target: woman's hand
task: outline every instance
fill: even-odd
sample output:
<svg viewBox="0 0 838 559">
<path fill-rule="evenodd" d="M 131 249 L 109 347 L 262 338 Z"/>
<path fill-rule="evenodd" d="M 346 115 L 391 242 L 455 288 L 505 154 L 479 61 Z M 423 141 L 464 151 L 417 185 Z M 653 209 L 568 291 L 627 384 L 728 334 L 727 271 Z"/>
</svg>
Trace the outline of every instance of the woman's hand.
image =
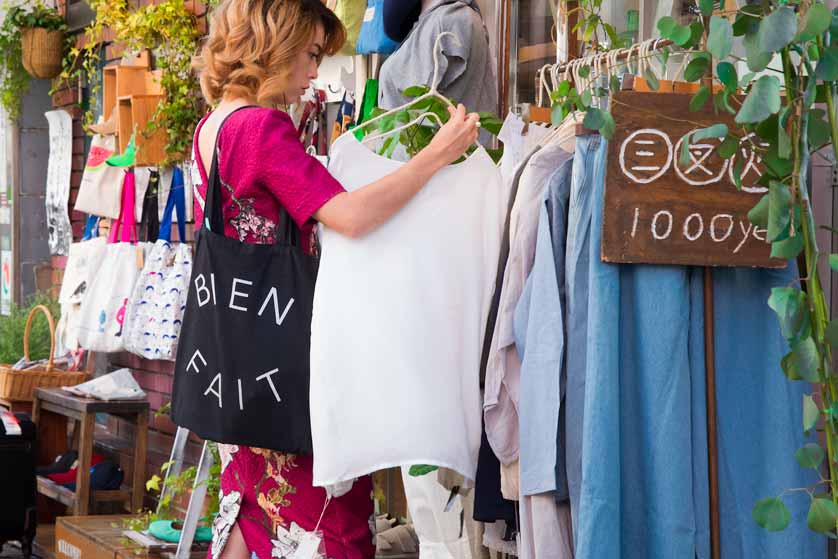
<svg viewBox="0 0 838 559">
<path fill-rule="evenodd" d="M 474 113 L 467 115 L 463 105 L 459 105 L 457 109 L 449 108 L 451 118 L 436 134 L 430 144 L 412 159 L 392 173 L 352 192 L 340 193 L 324 204 L 314 215 L 315 219 L 344 235 L 355 238 L 361 237 L 388 220 L 406 204 L 432 177 L 437 171 L 460 158 L 477 139 L 479 116 Z"/>
<path fill-rule="evenodd" d="M 457 108 L 449 107 L 450 120 L 441 127 L 427 147 L 422 151 L 434 159 L 441 168 L 459 159 L 477 139 L 479 131 L 479 117 L 477 113 L 466 114 L 466 108 L 460 103 Z"/>
</svg>

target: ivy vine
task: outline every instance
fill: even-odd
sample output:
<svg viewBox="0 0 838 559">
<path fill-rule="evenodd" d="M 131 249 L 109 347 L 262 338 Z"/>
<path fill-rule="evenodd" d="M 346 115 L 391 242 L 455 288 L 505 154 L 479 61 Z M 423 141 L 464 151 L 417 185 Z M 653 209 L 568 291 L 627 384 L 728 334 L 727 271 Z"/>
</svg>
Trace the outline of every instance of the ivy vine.
<svg viewBox="0 0 838 559">
<path fill-rule="evenodd" d="M 202 105 L 198 81 L 191 69 L 191 61 L 198 47 L 199 34 L 194 15 L 187 9 L 184 0 L 168 0 L 134 10 L 127 0 L 89 0 L 90 7 L 96 12 L 95 20 L 85 29 L 83 46 L 71 48 L 65 59 L 61 79 L 64 84 L 70 83 L 82 76 L 86 76 L 90 89 L 92 102 L 85 114 L 84 123 L 87 128 L 93 123 L 96 106 L 95 101 L 101 88 L 101 74 L 100 69 L 105 31 L 109 28 L 114 34 L 113 43 L 124 45 L 127 52 L 151 51 L 154 55 L 157 68 L 162 71 L 161 83 L 165 96 L 146 132 L 161 128 L 167 130 L 166 159 L 164 165 L 180 162 L 187 157 L 195 124 L 202 115 Z"/>
</svg>

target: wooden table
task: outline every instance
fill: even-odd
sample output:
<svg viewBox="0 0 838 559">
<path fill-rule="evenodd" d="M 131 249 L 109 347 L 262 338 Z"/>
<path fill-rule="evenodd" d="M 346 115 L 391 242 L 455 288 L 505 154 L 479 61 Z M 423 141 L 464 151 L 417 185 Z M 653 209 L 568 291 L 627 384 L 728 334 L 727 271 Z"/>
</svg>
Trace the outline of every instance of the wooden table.
<svg viewBox="0 0 838 559">
<path fill-rule="evenodd" d="M 88 514 L 91 500 L 90 474 L 95 418 L 97 413 L 105 413 L 122 418 L 136 425 L 136 437 L 134 443 L 134 455 L 133 478 L 131 487 L 112 491 L 94 491 L 96 501 L 115 501 L 130 502 L 131 510 L 139 510 L 142 506 L 145 487 L 145 468 L 147 444 L 149 406 L 147 400 L 107 401 L 77 397 L 59 388 L 39 388 L 35 390 L 32 414 L 36 426 L 40 429 L 40 417 L 45 411 L 60 415 L 75 421 L 74 433 L 78 433 L 78 450 L 79 454 L 75 492 L 56 484 L 47 478 L 38 476 L 38 492 L 73 508 L 75 516 L 83 516 Z"/>
</svg>

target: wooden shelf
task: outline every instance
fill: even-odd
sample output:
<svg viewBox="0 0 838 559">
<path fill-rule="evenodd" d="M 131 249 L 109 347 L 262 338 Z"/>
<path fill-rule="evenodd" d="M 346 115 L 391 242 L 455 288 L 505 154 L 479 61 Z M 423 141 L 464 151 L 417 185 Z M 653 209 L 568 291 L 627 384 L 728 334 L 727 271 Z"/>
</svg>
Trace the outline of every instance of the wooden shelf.
<svg viewBox="0 0 838 559">
<path fill-rule="evenodd" d="M 76 503 L 76 492 L 56 483 L 47 477 L 41 476 L 37 476 L 37 490 L 40 494 L 57 501 L 68 507 L 74 507 Z M 115 502 L 130 503 L 131 499 L 131 489 L 125 486 L 118 490 L 91 490 L 93 502 Z"/>
<path fill-rule="evenodd" d="M 147 128 L 164 96 L 164 91 L 161 84 L 162 72 L 148 70 L 148 53 L 138 58 L 133 63 L 105 66 L 103 76 L 103 116 L 106 121 L 115 118 L 118 152 L 124 152 L 132 135 L 136 130 L 135 141 L 137 148 L 136 166 L 157 166 L 165 157 L 166 131 L 161 129 L 149 134 Z"/>
</svg>

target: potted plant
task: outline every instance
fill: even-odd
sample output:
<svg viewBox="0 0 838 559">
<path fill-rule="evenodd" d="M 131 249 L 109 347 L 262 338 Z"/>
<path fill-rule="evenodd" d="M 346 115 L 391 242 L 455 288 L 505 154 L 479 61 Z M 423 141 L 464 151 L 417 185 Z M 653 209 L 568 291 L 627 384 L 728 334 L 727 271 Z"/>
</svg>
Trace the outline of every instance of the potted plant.
<svg viewBox="0 0 838 559">
<path fill-rule="evenodd" d="M 21 95 L 28 89 L 30 77 L 43 78 L 53 78 L 60 73 L 62 61 L 66 24 L 57 10 L 39 2 L 31 6 L 9 6 L 0 28 L 0 50 L 3 54 L 0 60 L 0 101 L 13 121 L 19 115 Z"/>
<path fill-rule="evenodd" d="M 10 9 L 9 15 L 20 30 L 22 47 L 22 62 L 25 69 L 33 78 L 50 79 L 55 77 L 61 72 L 66 25 L 64 20 L 56 9 L 47 7 L 40 3 L 36 3 L 29 12 L 19 7 Z"/>
</svg>

